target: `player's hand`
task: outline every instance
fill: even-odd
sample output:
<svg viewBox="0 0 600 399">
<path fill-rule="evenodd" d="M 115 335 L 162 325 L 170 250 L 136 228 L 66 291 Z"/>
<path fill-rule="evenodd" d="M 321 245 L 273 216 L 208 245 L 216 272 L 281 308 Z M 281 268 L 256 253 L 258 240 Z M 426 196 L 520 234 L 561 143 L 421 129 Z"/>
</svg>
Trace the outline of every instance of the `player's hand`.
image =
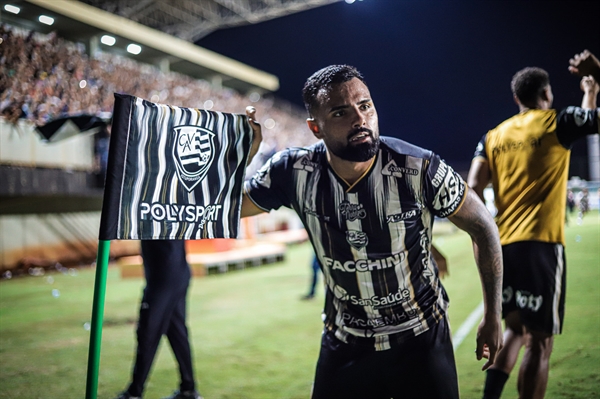
<svg viewBox="0 0 600 399">
<path fill-rule="evenodd" d="M 258 151 L 262 140 L 262 132 L 261 125 L 257 122 L 255 114 L 257 110 L 252 106 L 246 106 L 246 114 L 251 127 L 253 131 L 253 140 L 249 155 L 247 164 L 250 164 L 252 160 Z"/>
<path fill-rule="evenodd" d="M 502 329 L 499 315 L 495 315 L 490 317 L 484 317 L 478 328 L 477 337 L 477 342 L 476 355 L 478 361 L 484 358 L 488 361 L 483 365 L 482 370 L 483 371 L 487 370 L 494 362 L 497 354 L 503 346 L 503 340 Z"/>
<path fill-rule="evenodd" d="M 576 55 L 571 59 L 569 61 L 570 66 L 568 68 L 571 73 L 580 76 L 584 76 L 593 75 L 600 70 L 600 62 L 592 53 L 585 49 L 584 51 Z"/>
<path fill-rule="evenodd" d="M 600 86 L 595 80 L 592 76 L 587 76 L 583 77 L 580 83 L 580 87 L 583 92 L 588 93 L 593 96 L 596 96 L 600 90 Z"/>
</svg>

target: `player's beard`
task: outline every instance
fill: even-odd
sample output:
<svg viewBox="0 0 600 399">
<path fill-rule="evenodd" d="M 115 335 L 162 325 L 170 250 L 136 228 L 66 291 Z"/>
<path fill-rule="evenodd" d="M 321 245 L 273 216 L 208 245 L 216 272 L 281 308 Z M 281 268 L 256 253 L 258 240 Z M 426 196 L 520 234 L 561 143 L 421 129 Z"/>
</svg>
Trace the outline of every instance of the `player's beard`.
<svg viewBox="0 0 600 399">
<path fill-rule="evenodd" d="M 329 150 L 338 157 L 347 161 L 356 162 L 364 162 L 369 160 L 375 156 L 379 150 L 380 142 L 379 135 L 375 135 L 372 130 L 365 128 L 360 128 L 351 132 L 348 137 L 351 137 L 360 132 L 365 132 L 369 133 L 371 140 L 363 143 L 357 144 L 348 143 L 346 146 L 340 145 L 333 145 L 328 146 Z"/>
</svg>

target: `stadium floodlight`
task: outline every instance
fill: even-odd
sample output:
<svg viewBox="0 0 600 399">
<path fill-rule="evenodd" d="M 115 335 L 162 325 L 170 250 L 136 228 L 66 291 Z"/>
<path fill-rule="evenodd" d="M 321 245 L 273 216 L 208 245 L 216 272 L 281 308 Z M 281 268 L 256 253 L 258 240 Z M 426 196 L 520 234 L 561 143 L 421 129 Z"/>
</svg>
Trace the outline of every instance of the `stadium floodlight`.
<svg viewBox="0 0 600 399">
<path fill-rule="evenodd" d="M 140 45 L 134 44 L 132 43 L 127 46 L 127 51 L 130 53 L 136 55 L 141 53 L 142 48 Z"/>
<path fill-rule="evenodd" d="M 20 8 L 16 6 L 10 4 L 6 4 L 4 7 L 4 10 L 11 13 L 15 14 L 19 14 L 20 10 Z"/>
<path fill-rule="evenodd" d="M 351 4 L 355 2 L 355 0 L 346 0 L 344 1 L 348 4 Z"/>
<path fill-rule="evenodd" d="M 54 21 L 54 18 L 44 15 L 40 15 L 38 19 L 39 21 L 40 22 L 47 25 L 53 25 Z"/>
<path fill-rule="evenodd" d="M 102 44 L 109 46 L 113 46 L 116 42 L 116 40 L 113 36 L 107 35 L 103 35 L 100 40 Z"/>
</svg>

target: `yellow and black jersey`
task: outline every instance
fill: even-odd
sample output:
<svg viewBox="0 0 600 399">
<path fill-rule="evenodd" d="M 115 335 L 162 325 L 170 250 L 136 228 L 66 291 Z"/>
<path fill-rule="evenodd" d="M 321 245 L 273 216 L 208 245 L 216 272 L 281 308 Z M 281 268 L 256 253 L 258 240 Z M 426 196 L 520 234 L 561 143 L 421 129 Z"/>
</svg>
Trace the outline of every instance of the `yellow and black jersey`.
<svg viewBox="0 0 600 399">
<path fill-rule="evenodd" d="M 484 135 L 477 147 L 474 160 L 488 161 L 498 214 L 496 218 L 502 245 L 520 241 L 538 241 L 564 244 L 564 228 L 568 171 L 571 144 L 578 139 L 589 134 L 598 133 L 598 110 L 586 110 L 576 107 L 569 107 L 559 114 L 554 110 L 546 110 L 534 109 L 515 115 Z"/>
</svg>

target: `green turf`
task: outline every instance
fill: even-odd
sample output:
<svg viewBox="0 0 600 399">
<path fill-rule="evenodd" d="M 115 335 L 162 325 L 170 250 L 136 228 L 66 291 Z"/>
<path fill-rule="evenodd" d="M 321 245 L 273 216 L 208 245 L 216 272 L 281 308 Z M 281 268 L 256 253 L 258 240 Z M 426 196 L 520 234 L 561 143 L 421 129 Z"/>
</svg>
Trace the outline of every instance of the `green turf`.
<svg viewBox="0 0 600 399">
<path fill-rule="evenodd" d="M 308 398 L 320 340 L 322 293 L 313 301 L 299 301 L 309 284 L 311 248 L 304 244 L 290 248 L 285 262 L 225 274 L 193 279 L 189 295 L 188 320 L 194 353 L 194 361 L 200 389 L 207 399 L 228 398 Z M 76 275 L 58 273 L 0 281 L 0 398 L 82 398 L 84 394 L 89 333 L 83 326 L 90 319 L 94 270 L 82 268 Z M 567 230 L 568 280 L 567 314 L 564 334 L 556 338 L 547 398 L 591 398 L 600 396 L 600 239 L 598 213 L 590 213 L 580 226 L 573 219 Z M 99 398 L 111 398 L 127 385 L 135 347 L 135 323 L 143 282 L 141 278 L 121 279 L 117 267 L 110 267 L 109 272 L 99 382 Z M 450 318 L 455 331 L 481 300 L 481 292 L 468 238 L 462 232 L 436 235 L 435 242 L 449 259 L 451 275 L 443 281 L 451 297 Z M 480 369 L 482 363 L 474 360 L 474 330 L 456 352 L 462 398 L 479 398 L 484 376 Z M 145 398 L 160 398 L 176 388 L 178 379 L 176 365 L 167 342 L 163 340 L 145 392 Z M 516 398 L 515 379 L 511 377 L 505 391 L 505 398 Z M 54 297 L 51 290 L 58 290 L 60 295 Z"/>
</svg>

